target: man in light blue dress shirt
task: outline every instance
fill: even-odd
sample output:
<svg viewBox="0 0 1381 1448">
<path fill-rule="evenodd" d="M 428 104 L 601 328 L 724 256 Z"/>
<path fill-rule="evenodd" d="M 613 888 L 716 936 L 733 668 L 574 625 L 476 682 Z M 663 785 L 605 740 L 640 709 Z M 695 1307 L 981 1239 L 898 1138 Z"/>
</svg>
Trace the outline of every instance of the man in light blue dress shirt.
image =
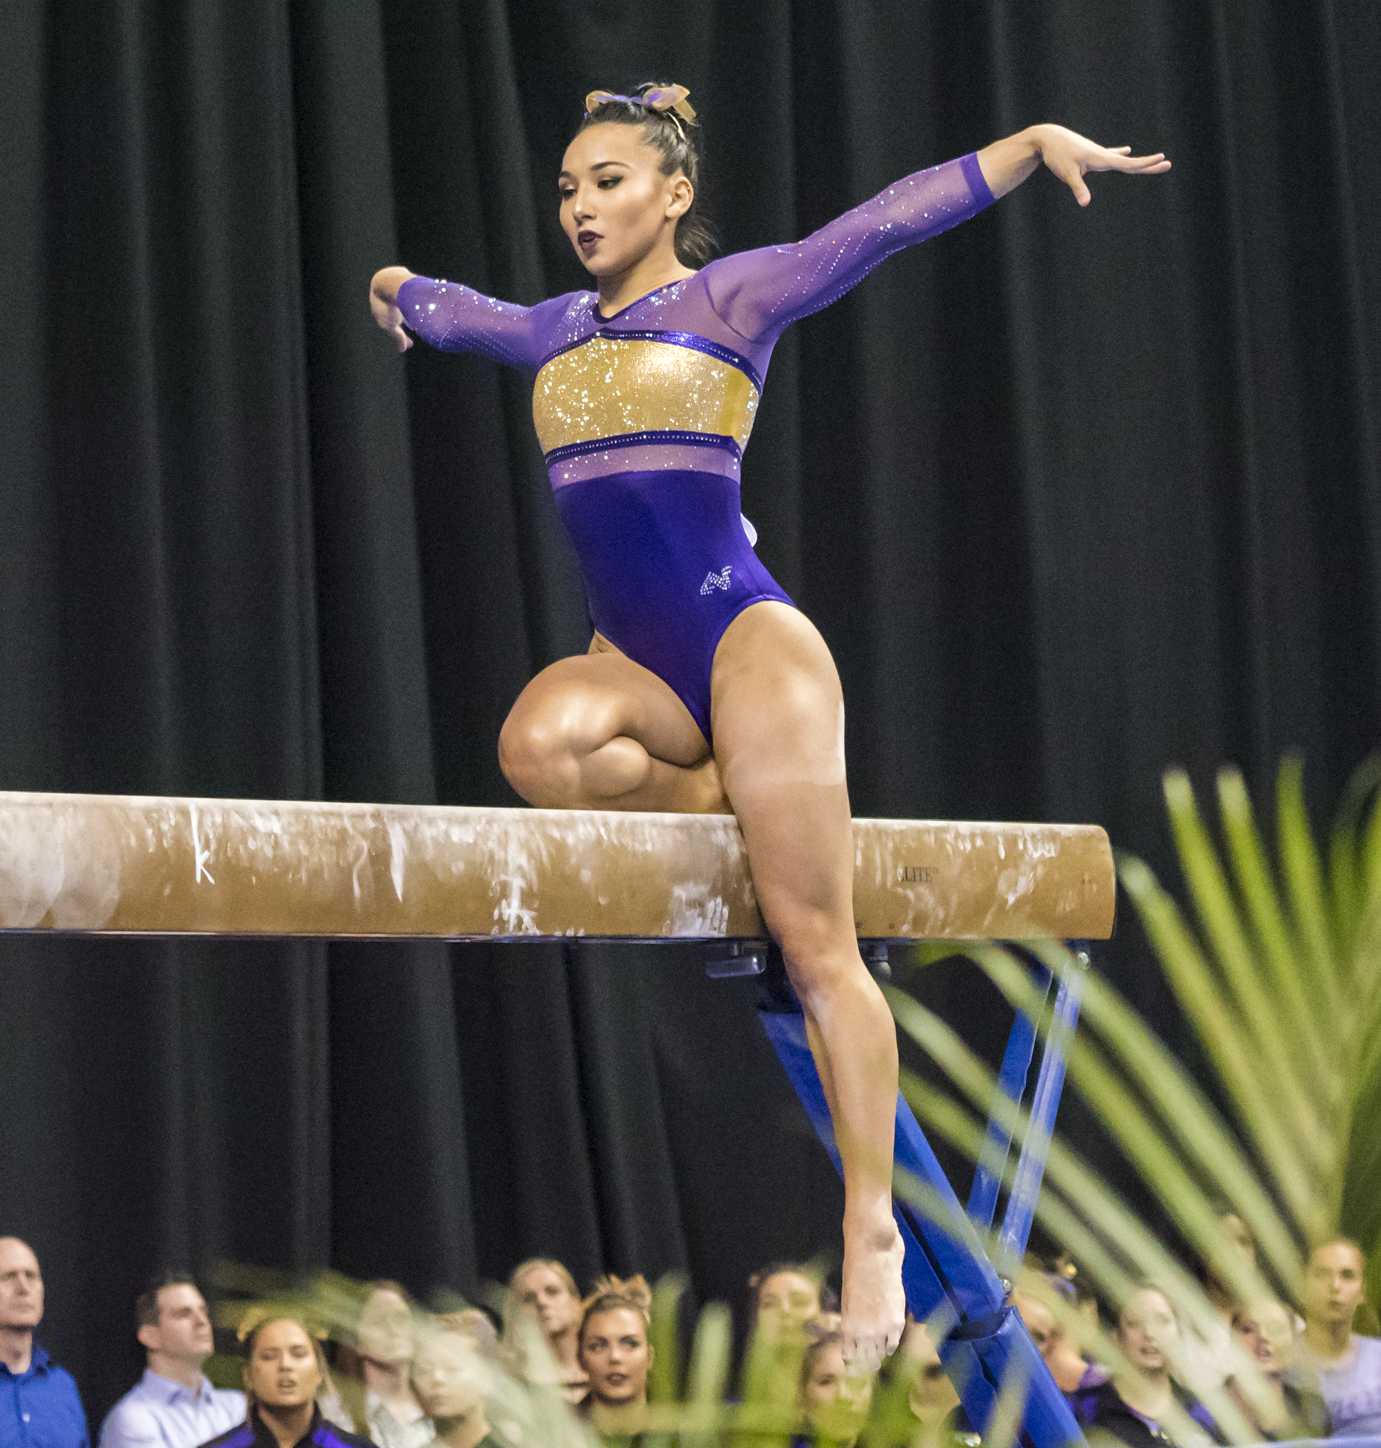
<svg viewBox="0 0 1381 1448">
<path fill-rule="evenodd" d="M 213 1332 L 207 1305 L 195 1283 L 186 1277 L 169 1273 L 151 1286 L 136 1302 L 137 1337 L 147 1353 L 147 1367 L 140 1381 L 113 1406 L 103 1423 L 98 1448 L 195 1448 L 247 1419 L 243 1392 L 213 1388 L 201 1369 L 213 1350 Z"/>
</svg>

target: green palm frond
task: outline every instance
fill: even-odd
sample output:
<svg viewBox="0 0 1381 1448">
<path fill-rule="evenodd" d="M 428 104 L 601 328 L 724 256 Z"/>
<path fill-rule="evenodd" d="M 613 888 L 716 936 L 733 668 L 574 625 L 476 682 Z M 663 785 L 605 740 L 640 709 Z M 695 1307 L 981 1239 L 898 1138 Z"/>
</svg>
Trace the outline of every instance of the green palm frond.
<svg viewBox="0 0 1381 1448">
<path fill-rule="evenodd" d="M 1193 919 L 1185 913 L 1142 861 L 1121 856 L 1118 873 L 1173 992 L 1217 1079 L 1213 1086 L 1196 1081 L 1180 1058 L 1110 983 L 1090 973 L 1083 981 L 1082 1029 L 1067 1051 L 1069 1077 L 1189 1246 L 1242 1298 L 1266 1294 L 1270 1280 L 1294 1291 L 1308 1241 L 1340 1230 L 1358 1237 L 1381 1269 L 1381 1133 L 1381 964 L 1381 759 L 1357 771 L 1323 851 L 1309 825 L 1300 764 L 1287 760 L 1276 783 L 1273 863 L 1240 774 L 1225 769 L 1217 781 L 1220 845 L 1202 815 L 1187 776 L 1176 770 L 1165 777 L 1165 797 Z M 1053 1142 L 1037 1220 L 1114 1303 L 1147 1276 L 1163 1282 L 1192 1320 L 1211 1321 L 1211 1309 L 1196 1281 L 1093 1170 L 1058 1138 Z M 940 1067 L 949 1090 L 908 1077 L 905 1088 L 923 1123 L 977 1161 L 986 1148 L 982 1118 L 998 1096 L 995 1076 L 934 1013 L 901 992 L 890 993 L 897 1021 Z M 966 951 L 1009 1002 L 1050 1028 L 1028 961 L 990 945 Z M 1262 1270 L 1222 1252 L 1216 1206 L 1230 1200 L 1256 1236 Z M 1059 979 L 1085 971 L 1080 960 L 1061 946 L 1039 945 L 1031 952 Z M 996 1115 L 1015 1133 L 1025 1126 L 1025 1114 L 1000 1103 Z"/>
</svg>

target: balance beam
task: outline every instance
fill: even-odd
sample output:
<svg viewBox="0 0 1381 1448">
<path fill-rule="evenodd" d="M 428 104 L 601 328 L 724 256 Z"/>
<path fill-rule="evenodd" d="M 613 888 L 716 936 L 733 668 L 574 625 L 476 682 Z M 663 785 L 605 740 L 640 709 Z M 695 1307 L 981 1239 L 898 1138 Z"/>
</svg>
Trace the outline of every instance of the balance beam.
<svg viewBox="0 0 1381 1448">
<path fill-rule="evenodd" d="M 733 816 L 0 792 L 0 930 L 143 935 L 219 935 L 439 939 L 765 939 L 741 835 Z M 1108 836 L 1095 826 L 855 820 L 855 917 L 861 939 L 1106 939 L 1113 928 L 1115 887 Z"/>
</svg>

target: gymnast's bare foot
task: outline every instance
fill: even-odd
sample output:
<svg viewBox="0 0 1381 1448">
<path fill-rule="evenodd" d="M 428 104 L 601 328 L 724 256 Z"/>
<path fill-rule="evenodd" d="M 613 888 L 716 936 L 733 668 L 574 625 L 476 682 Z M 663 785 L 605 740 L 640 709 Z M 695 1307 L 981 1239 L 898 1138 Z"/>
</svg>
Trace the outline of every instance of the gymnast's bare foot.
<svg viewBox="0 0 1381 1448">
<path fill-rule="evenodd" d="M 842 1356 L 851 1373 L 877 1372 L 885 1358 L 897 1349 L 905 1323 L 906 1305 L 901 1276 L 904 1249 L 899 1231 L 889 1215 L 885 1227 L 851 1233 L 846 1227 L 842 1293 Z"/>
</svg>

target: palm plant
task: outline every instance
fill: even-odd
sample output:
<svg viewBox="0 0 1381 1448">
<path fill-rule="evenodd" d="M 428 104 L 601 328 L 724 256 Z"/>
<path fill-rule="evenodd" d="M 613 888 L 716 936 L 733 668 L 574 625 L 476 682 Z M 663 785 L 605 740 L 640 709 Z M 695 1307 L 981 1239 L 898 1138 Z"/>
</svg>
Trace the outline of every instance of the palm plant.
<svg viewBox="0 0 1381 1448">
<path fill-rule="evenodd" d="M 1319 848 L 1307 820 L 1300 764 L 1288 760 L 1277 779 L 1275 862 L 1271 862 L 1240 773 L 1225 769 L 1217 781 L 1222 847 L 1216 846 L 1184 772 L 1167 774 L 1165 792 L 1179 860 L 1195 914 L 1193 924 L 1142 861 L 1124 855 L 1118 872 L 1178 1002 L 1214 1070 L 1221 1106 L 1114 987 L 1094 974 L 1085 979 L 1081 1032 L 1068 1051 L 1069 1076 L 1192 1250 L 1243 1300 L 1298 1289 L 1305 1245 L 1341 1230 L 1361 1241 L 1375 1268 L 1381 1254 L 1381 1039 L 1381 806 L 1374 797 L 1381 767 L 1369 763 L 1352 780 L 1325 848 Z M 1211 1330 L 1212 1309 L 1198 1281 L 1077 1153 L 1056 1138 L 1036 1218 L 1111 1302 L 1121 1303 L 1141 1279 L 1161 1281 L 1203 1336 Z M 978 1160 L 984 1152 L 982 1121 L 998 1090 L 992 1072 L 935 1013 L 897 989 L 891 1000 L 898 1022 L 938 1064 L 953 1093 L 908 1073 L 904 1087 L 923 1123 Z M 1015 1008 L 1039 1014 L 1042 995 L 1026 963 L 1010 950 L 990 945 L 967 952 Z M 1257 1238 L 1260 1267 L 1225 1249 L 1218 1215 L 1226 1199 Z M 1032 951 L 1058 979 L 1086 971 L 1082 959 L 1063 947 L 1041 944 Z M 1221 1397 L 1209 1404 L 1224 1427 L 1244 1439 L 1252 1433 Z M 1024 1130 L 1024 1114 L 1014 1108 L 999 1112 L 1010 1130 Z M 1010 1276 L 1019 1264 L 997 1264 Z"/>
</svg>

